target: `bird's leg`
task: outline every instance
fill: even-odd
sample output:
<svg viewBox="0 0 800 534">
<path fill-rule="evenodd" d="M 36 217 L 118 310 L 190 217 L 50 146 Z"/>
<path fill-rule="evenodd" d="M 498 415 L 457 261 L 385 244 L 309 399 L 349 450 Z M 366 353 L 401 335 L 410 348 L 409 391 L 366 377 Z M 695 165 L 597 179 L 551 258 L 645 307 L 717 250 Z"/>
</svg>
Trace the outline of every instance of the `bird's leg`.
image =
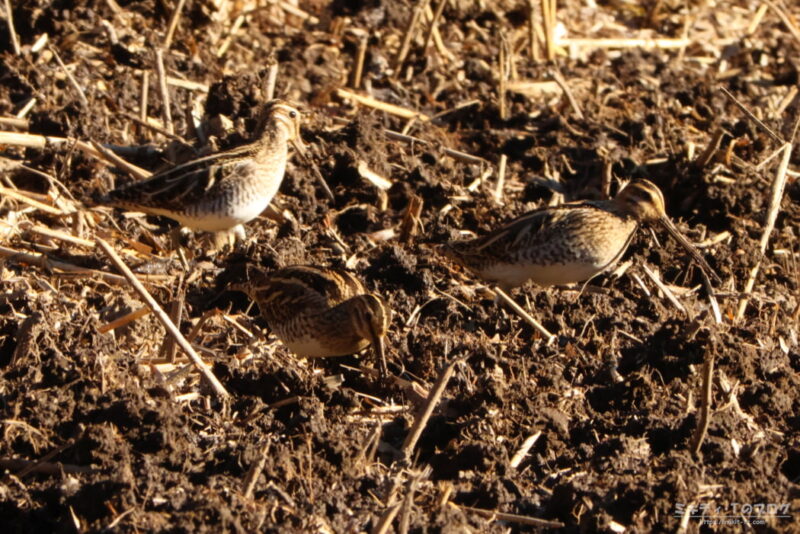
<svg viewBox="0 0 800 534">
<path fill-rule="evenodd" d="M 244 242 L 246 239 L 246 232 L 244 226 L 240 224 L 236 226 L 230 231 L 232 231 L 237 241 Z"/>
<path fill-rule="evenodd" d="M 170 231 L 170 247 L 177 252 L 180 261 L 185 271 L 188 272 L 190 268 L 184 249 L 182 245 L 182 240 L 184 228 L 180 226 L 175 226 Z"/>
</svg>

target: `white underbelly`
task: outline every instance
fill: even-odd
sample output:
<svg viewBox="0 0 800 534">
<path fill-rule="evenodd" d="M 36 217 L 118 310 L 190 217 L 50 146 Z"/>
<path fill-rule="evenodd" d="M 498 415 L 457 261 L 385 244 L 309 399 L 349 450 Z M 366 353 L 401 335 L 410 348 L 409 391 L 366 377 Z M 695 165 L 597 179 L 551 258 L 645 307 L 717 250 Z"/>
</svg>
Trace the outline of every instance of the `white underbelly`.
<svg viewBox="0 0 800 534">
<path fill-rule="evenodd" d="M 513 287 L 521 286 L 529 280 L 540 286 L 559 285 L 584 281 L 603 271 L 606 266 L 593 263 L 571 263 L 567 264 L 540 265 L 522 264 L 496 264 L 482 271 L 481 275 L 490 280 L 499 281 L 506 285 Z"/>
<path fill-rule="evenodd" d="M 322 343 L 317 339 L 308 337 L 295 339 L 290 342 L 285 342 L 285 345 L 293 352 L 298 355 L 308 357 L 320 357 L 343 356 L 352 354 L 359 351 L 369 345 L 366 341 L 359 347 L 349 347 L 350 351 L 342 347 L 340 351 L 335 347 Z"/>
<path fill-rule="evenodd" d="M 260 215 L 268 207 L 272 197 L 258 197 L 247 203 L 237 206 L 233 209 L 219 213 L 205 213 L 201 215 L 192 216 L 185 214 L 170 213 L 165 210 L 151 210 L 155 213 L 165 215 L 178 221 L 181 225 L 196 231 L 217 232 L 228 230 L 251 221 Z"/>
</svg>

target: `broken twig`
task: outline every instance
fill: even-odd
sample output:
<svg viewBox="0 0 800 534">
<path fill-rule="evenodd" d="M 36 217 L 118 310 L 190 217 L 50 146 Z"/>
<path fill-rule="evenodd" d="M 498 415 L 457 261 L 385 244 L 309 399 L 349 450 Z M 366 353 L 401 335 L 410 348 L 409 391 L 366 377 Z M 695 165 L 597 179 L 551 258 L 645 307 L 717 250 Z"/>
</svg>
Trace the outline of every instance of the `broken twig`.
<svg viewBox="0 0 800 534">
<path fill-rule="evenodd" d="M 161 307 L 155 300 L 109 244 L 101 238 L 97 238 L 97 243 L 137 292 L 151 308 L 159 320 L 187 354 L 195 366 L 211 386 L 214 391 L 219 397 L 226 398 L 229 394 L 207 366 Z"/>
</svg>

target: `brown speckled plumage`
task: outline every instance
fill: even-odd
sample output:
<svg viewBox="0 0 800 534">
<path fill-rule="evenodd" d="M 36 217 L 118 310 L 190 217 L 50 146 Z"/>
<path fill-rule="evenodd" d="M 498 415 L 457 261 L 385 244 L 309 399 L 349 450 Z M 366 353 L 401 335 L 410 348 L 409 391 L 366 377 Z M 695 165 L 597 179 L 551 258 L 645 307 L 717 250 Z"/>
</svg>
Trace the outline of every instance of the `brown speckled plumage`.
<svg viewBox="0 0 800 534">
<path fill-rule="evenodd" d="M 293 351 L 303 356 L 320 357 L 348 355 L 359 352 L 372 344 L 384 373 L 383 339 L 388 331 L 390 315 L 382 299 L 368 292 L 360 281 L 353 275 L 343 270 L 305 266 L 292 266 L 269 273 L 257 272 L 251 273 L 249 282 L 239 288 L 251 295 L 257 304 L 262 315 L 279 339 Z"/>
<path fill-rule="evenodd" d="M 519 286 L 530 280 L 539 285 L 564 284 L 586 280 L 610 268 L 622 257 L 640 223 L 659 222 L 681 243 L 698 263 L 714 278 L 719 279 L 698 252 L 667 218 L 663 196 L 658 188 L 648 180 L 640 179 L 632 182 L 612 200 L 577 202 L 539 209 L 525 214 L 484 236 L 469 240 L 452 242 L 442 247 L 442 253 L 489 281 L 498 283 L 504 289 Z"/>
<path fill-rule="evenodd" d="M 171 217 L 190 229 L 217 232 L 239 227 L 258 216 L 268 205 L 277 191 L 283 178 L 288 154 L 288 143 L 299 138 L 300 113 L 293 107 L 282 100 L 272 100 L 264 105 L 260 113 L 260 137 L 252 143 L 214 154 L 195 159 L 160 172 L 145 180 L 126 185 L 110 192 L 103 202 L 116 207 Z"/>
</svg>

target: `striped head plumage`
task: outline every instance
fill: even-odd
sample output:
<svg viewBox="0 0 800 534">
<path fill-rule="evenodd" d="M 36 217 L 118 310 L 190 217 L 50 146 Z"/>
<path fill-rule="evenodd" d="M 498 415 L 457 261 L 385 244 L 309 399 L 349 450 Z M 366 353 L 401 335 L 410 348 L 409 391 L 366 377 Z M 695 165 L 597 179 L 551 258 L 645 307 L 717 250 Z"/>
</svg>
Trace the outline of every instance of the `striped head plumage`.
<svg viewBox="0 0 800 534">
<path fill-rule="evenodd" d="M 382 367 L 381 371 L 385 376 L 387 372 L 383 340 L 388 332 L 390 317 L 383 299 L 371 294 L 356 296 L 350 300 L 350 311 L 355 332 L 363 338 L 369 340 L 375 351 L 379 362 Z"/>
<path fill-rule="evenodd" d="M 658 187 L 650 181 L 645 179 L 638 179 L 632 181 L 621 190 L 615 197 L 613 202 L 618 206 L 620 210 L 639 221 L 644 223 L 657 221 L 667 216 L 664 198 L 662 193 Z"/>
<path fill-rule="evenodd" d="M 278 99 L 273 99 L 262 106 L 258 113 L 257 121 L 258 129 L 266 134 L 279 128 L 283 131 L 287 141 L 291 142 L 300 140 L 301 112 L 294 106 L 284 100 Z"/>
<path fill-rule="evenodd" d="M 700 266 L 706 274 L 715 279 L 719 283 L 723 282 L 696 248 L 678 229 L 667 216 L 664 198 L 660 189 L 650 181 L 645 179 L 637 179 L 632 181 L 618 193 L 614 200 L 619 209 L 629 214 L 642 223 L 659 223 L 692 257 Z"/>
</svg>

